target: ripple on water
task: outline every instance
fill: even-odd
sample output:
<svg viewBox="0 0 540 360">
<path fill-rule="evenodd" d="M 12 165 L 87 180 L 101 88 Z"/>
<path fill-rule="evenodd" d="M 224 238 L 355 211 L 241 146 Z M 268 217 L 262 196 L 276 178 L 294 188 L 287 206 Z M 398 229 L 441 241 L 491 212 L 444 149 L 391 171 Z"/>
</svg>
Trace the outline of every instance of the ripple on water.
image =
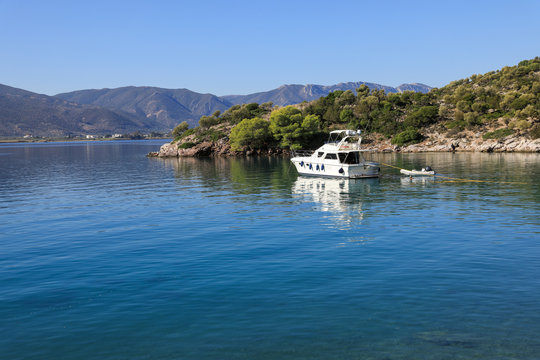
<svg viewBox="0 0 540 360">
<path fill-rule="evenodd" d="M 112 143 L 4 146 L 0 174 L 0 253 L 1 347 L 5 358 L 193 358 L 322 359 L 335 358 L 414 359 L 505 358 L 536 359 L 540 347 L 537 267 L 540 262 L 539 242 L 540 194 L 532 179 L 540 173 L 539 154 L 377 154 L 377 160 L 413 169 L 427 164 L 452 177 L 529 182 L 525 185 L 442 182 L 404 178 L 386 167 L 380 179 L 354 181 L 297 177 L 285 158 L 147 159 L 143 155 L 158 148 L 159 142 Z"/>
</svg>

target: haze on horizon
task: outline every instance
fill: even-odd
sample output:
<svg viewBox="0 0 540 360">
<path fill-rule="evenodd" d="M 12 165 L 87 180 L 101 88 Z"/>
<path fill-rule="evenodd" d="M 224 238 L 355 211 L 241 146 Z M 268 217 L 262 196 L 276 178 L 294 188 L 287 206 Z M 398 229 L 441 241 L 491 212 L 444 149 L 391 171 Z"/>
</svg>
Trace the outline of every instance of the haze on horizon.
<svg viewBox="0 0 540 360">
<path fill-rule="evenodd" d="M 515 64 L 540 55 L 540 42 L 537 37 L 540 32 L 540 2 L 521 0 L 511 2 L 497 1 L 455 1 L 451 3 L 420 1 L 394 1 L 376 2 L 345 1 L 333 3 L 318 1 L 278 1 L 262 3 L 243 0 L 223 2 L 215 1 L 160 1 L 152 4 L 142 1 L 102 1 L 85 2 L 53 1 L 49 2 L 1 0 L 0 30 L 3 34 L 0 83 L 48 95 L 90 88 L 113 88 L 123 86 L 155 86 L 167 88 L 186 88 L 194 91 L 219 95 L 245 94 L 269 90 L 284 84 L 315 84 L 328 85 L 351 81 L 365 81 L 391 86 L 417 82 L 440 88 L 453 80 Z"/>
</svg>

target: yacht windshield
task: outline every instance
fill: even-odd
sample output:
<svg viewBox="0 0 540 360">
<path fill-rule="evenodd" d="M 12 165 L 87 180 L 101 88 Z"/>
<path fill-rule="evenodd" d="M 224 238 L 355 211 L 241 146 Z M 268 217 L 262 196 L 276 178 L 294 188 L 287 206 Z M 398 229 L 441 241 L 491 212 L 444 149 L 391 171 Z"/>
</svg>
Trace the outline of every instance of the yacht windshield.
<svg viewBox="0 0 540 360">
<path fill-rule="evenodd" d="M 328 140 L 328 143 L 339 143 L 344 137 L 344 133 L 338 132 L 340 133 L 331 133 Z"/>
<path fill-rule="evenodd" d="M 343 131 L 336 131 L 331 132 L 327 143 L 338 143 L 345 139 L 345 142 L 349 143 L 353 143 L 358 142 L 360 138 L 360 134 L 359 131 L 357 132 L 349 130 L 345 130 Z"/>
<path fill-rule="evenodd" d="M 360 153 L 361 152 L 355 151 L 351 152 L 347 152 L 341 153 L 338 154 L 340 162 L 346 164 L 360 164 L 363 160 L 363 158 Z"/>
</svg>

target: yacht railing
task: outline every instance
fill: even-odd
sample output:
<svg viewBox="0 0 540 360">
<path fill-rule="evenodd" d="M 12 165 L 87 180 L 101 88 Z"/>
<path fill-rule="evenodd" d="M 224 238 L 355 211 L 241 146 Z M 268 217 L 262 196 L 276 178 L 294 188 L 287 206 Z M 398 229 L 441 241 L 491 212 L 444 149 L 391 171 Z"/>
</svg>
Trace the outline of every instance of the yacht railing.
<svg viewBox="0 0 540 360">
<path fill-rule="evenodd" d="M 312 155 L 315 151 L 316 150 L 293 150 L 292 153 L 293 157 L 308 157 Z"/>
</svg>

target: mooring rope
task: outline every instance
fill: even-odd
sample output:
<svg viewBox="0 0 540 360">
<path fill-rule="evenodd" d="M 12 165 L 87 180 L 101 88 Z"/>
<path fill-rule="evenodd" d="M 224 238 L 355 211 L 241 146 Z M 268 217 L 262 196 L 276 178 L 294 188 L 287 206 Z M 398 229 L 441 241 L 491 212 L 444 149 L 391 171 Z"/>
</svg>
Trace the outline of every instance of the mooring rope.
<svg viewBox="0 0 540 360">
<path fill-rule="evenodd" d="M 393 168 L 401 170 L 408 170 L 403 168 L 402 168 L 388 164 L 380 162 L 378 162 L 382 165 L 383 165 Z"/>
<path fill-rule="evenodd" d="M 448 179 L 443 182 L 467 182 L 490 183 L 513 184 L 530 184 L 526 182 L 503 181 L 483 180 L 470 179 L 462 178 L 455 178 L 436 174 L 432 175 L 427 174 L 421 176 L 431 176 L 435 178 Z M 403 168 L 402 168 L 392 165 L 380 162 L 380 164 L 389 167 L 401 170 L 408 170 Z"/>
</svg>

